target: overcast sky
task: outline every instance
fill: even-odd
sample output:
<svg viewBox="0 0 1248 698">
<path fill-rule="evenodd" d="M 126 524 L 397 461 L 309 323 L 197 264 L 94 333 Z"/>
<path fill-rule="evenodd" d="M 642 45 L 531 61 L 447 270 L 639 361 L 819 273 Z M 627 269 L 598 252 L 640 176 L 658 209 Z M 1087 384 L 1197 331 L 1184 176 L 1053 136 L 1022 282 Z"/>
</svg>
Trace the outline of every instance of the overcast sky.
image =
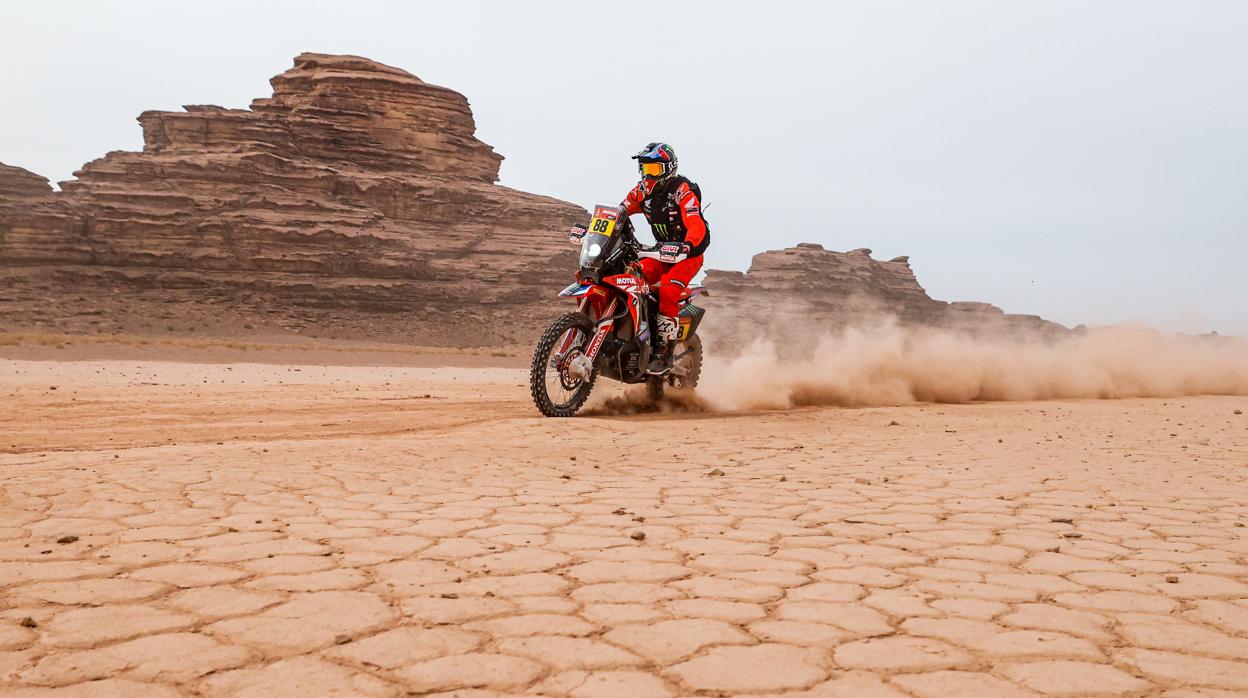
<svg viewBox="0 0 1248 698">
<path fill-rule="evenodd" d="M 649 140 L 667 140 L 680 154 L 681 172 L 701 183 L 714 233 L 708 267 L 745 269 L 754 253 L 810 240 L 839 251 L 868 246 L 880 260 L 908 254 L 920 281 L 936 299 L 990 301 L 1011 312 L 1036 313 L 1069 325 L 1138 321 L 1169 329 L 1248 334 L 1248 3 L 1243 0 L 1122 0 L 771 2 L 321 2 L 317 1 L 101 2 L 0 2 L 0 160 L 62 181 L 83 163 L 116 149 L 141 149 L 140 111 L 207 103 L 239 108 L 271 91 L 267 81 L 302 51 L 359 54 L 465 93 L 474 109 L 479 137 L 505 156 L 502 184 L 584 204 L 619 201 L 637 177 L 630 155 Z"/>
</svg>

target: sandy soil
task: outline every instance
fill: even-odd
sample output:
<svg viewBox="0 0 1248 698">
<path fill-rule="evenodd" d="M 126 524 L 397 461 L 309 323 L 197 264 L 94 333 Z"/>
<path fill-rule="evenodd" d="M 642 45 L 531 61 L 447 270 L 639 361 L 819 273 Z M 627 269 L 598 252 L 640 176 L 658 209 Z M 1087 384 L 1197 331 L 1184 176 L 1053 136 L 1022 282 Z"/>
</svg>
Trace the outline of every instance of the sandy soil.
<svg viewBox="0 0 1248 698">
<path fill-rule="evenodd" d="M 909 696 L 1120 695 L 1229 696 L 1248 692 L 1248 397 L 1002 403 L 542 419 L 530 405 L 524 370 L 502 366 L 436 367 L 445 357 L 414 366 L 0 360 L 0 693 L 35 696 L 60 686 L 64 695 L 456 695 L 649 696 L 700 695 Z"/>
</svg>

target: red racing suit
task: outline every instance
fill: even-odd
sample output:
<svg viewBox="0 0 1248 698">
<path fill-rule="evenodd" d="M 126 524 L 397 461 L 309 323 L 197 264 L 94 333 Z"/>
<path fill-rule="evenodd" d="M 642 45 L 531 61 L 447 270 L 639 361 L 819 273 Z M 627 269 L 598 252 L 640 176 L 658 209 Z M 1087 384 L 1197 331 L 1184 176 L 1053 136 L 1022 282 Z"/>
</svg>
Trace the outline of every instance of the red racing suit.
<svg viewBox="0 0 1248 698">
<path fill-rule="evenodd" d="M 655 259 L 641 259 L 640 264 L 647 283 L 658 288 L 659 314 L 675 318 L 680 310 L 680 303 L 687 295 L 687 286 L 703 265 L 702 255 L 710 241 L 709 230 L 701 212 L 701 203 L 688 178 L 675 176 L 663 181 L 641 180 L 629 193 L 622 204 L 627 215 L 644 214 L 658 244 L 684 242 L 689 248 L 688 258 L 672 264 Z"/>
</svg>

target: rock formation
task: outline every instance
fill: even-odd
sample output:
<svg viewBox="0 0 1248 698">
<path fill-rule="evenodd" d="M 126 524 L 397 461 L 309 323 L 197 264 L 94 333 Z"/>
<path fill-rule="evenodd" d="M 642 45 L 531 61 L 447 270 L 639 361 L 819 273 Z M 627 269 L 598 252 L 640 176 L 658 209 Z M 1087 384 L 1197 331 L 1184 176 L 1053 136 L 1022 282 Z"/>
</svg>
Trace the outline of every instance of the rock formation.
<svg viewBox="0 0 1248 698">
<path fill-rule="evenodd" d="M 143 152 L 113 152 L 86 165 L 55 192 L 45 179 L 20 168 L 0 165 L 0 330 L 44 329 L 59 332 L 178 334 L 265 337 L 287 334 L 452 345 L 531 343 L 540 326 L 565 307 L 553 298 L 576 264 L 563 232 L 587 213 L 575 205 L 496 185 L 501 157 L 474 136 L 474 119 L 464 96 L 396 69 L 359 57 L 302 54 L 291 69 L 272 79 L 273 94 L 242 109 L 188 105 L 183 112 L 144 112 L 139 118 L 145 139 Z M 985 303 L 946 303 L 928 298 L 904 258 L 876 262 L 865 249 L 842 254 L 806 244 L 756 256 L 749 272 L 710 271 L 712 315 L 708 325 L 724 342 L 750 339 L 763 326 L 836 328 L 884 312 L 912 324 L 1054 332 L 1060 327 L 1030 316 L 1010 316 Z"/>
<path fill-rule="evenodd" d="M 806 344 L 820 333 L 878 321 L 883 317 L 895 317 L 900 324 L 954 329 L 971 332 L 1003 332 L 1013 335 L 1025 333 L 1045 336 L 1067 332 L 1063 326 L 1029 315 L 1011 315 L 988 303 L 968 302 L 950 303 L 932 299 L 918 282 L 906 256 L 882 262 L 871 257 L 871 250 L 863 248 L 844 253 L 826 250 L 819 244 L 801 243 L 797 247 L 755 254 L 748 272 L 710 270 L 704 282 L 708 290 L 708 335 L 718 347 L 737 347 L 764 335 L 791 343 Z"/>
<path fill-rule="evenodd" d="M 144 134 L 143 152 L 113 152 L 88 164 L 54 193 L 44 179 L 16 167 L 0 167 L 0 320 L 0 326 L 79 330 L 231 333 L 231 329 L 406 340 L 434 344 L 487 344 L 525 340 L 551 313 L 551 298 L 575 263 L 562 231 L 587 214 L 577 206 L 495 185 L 502 157 L 475 137 L 473 116 L 462 94 L 424 82 L 404 71 L 358 57 L 302 54 L 292 69 L 272 79 L 273 95 L 244 109 L 189 105 L 184 112 L 144 112 L 139 118 Z"/>
</svg>

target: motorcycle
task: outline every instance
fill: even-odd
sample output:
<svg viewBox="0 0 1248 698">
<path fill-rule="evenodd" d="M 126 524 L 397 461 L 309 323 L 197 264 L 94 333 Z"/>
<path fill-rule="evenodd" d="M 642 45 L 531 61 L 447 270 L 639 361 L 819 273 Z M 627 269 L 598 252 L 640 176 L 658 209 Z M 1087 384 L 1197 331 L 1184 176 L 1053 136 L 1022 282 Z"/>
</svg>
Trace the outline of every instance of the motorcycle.
<svg viewBox="0 0 1248 698">
<path fill-rule="evenodd" d="M 636 240 L 630 219 L 622 207 L 597 205 L 588 227 L 574 227 L 568 239 L 581 247 L 576 280 L 557 295 L 578 300 L 577 310 L 560 315 L 545 330 L 536 344 L 530 372 L 531 392 L 538 410 L 547 417 L 572 417 L 584 405 L 599 375 L 628 384 L 646 383 L 649 398 L 658 401 L 666 388 L 695 389 L 701 372 L 703 356 L 701 340 L 696 333 L 706 311 L 691 301 L 705 290 L 694 284 L 687 289 L 678 317 L 678 332 L 666 370 L 659 374 L 647 372 L 652 353 L 651 324 L 657 313 L 657 292 L 646 282 L 638 261 L 646 258 L 661 259 L 662 250 L 644 247 Z"/>
</svg>

